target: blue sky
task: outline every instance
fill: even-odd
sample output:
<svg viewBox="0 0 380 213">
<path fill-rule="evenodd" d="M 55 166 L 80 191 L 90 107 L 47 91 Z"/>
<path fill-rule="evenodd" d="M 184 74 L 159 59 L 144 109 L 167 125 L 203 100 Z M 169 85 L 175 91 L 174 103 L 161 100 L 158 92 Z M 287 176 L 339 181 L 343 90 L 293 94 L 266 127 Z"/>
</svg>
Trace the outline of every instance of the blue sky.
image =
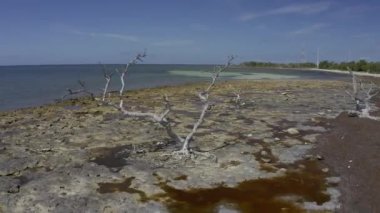
<svg viewBox="0 0 380 213">
<path fill-rule="evenodd" d="M 258 1 L 248 0 L 117 0 L 111 1 L 97 0 L 0 0 L 0 65 L 41 64 L 62 64 L 105 63 L 125 63 L 137 52 L 145 48 L 149 51 L 146 63 L 203 63 L 210 64 L 223 62 L 228 54 L 238 55 L 237 62 L 250 60 L 288 62 L 314 61 L 319 47 L 321 58 L 340 61 L 361 59 L 380 60 L 380 4 L 379 0 L 303 1 L 277 0 Z"/>
</svg>

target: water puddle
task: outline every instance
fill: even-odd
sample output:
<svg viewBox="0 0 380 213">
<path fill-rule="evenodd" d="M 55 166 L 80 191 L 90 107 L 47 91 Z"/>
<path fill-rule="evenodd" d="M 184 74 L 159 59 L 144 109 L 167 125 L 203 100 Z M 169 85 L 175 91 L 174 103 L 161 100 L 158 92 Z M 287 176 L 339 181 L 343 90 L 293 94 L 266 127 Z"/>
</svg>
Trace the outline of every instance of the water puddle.
<svg viewBox="0 0 380 213">
<path fill-rule="evenodd" d="M 301 162 L 293 168 L 289 168 L 285 176 L 268 179 L 261 179 L 246 181 L 241 183 L 235 187 L 228 187 L 222 184 L 214 188 L 199 188 L 187 190 L 181 190 L 168 185 L 168 181 L 158 184 L 165 193 L 155 195 L 152 199 L 163 202 L 167 207 L 168 211 L 173 212 L 216 212 L 221 208 L 233 209 L 243 213 L 254 212 L 305 212 L 297 203 L 301 204 L 303 201 L 315 202 L 320 205 L 330 199 L 329 195 L 323 193 L 326 189 L 325 174 L 322 172 L 314 161 L 303 161 L 302 168 L 298 168 Z M 285 197 L 288 199 L 280 199 Z"/>
</svg>

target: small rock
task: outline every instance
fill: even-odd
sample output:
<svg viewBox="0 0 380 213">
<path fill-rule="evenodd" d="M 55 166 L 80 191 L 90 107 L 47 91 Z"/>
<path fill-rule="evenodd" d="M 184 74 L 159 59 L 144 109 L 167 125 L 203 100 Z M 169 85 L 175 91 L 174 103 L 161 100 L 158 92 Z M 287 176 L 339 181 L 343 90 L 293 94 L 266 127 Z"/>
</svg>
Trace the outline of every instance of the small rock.
<svg viewBox="0 0 380 213">
<path fill-rule="evenodd" d="M 246 136 L 251 137 L 253 136 L 253 134 L 249 134 Z"/>
<path fill-rule="evenodd" d="M 286 172 L 287 170 L 288 169 L 282 168 L 278 170 L 281 172 Z"/>
<path fill-rule="evenodd" d="M 266 156 L 268 153 L 266 151 L 262 150 L 260 153 L 261 155 Z"/>
<path fill-rule="evenodd" d="M 299 133 L 299 131 L 295 128 L 290 128 L 285 131 L 292 135 L 300 134 Z"/>
<path fill-rule="evenodd" d="M 165 144 L 166 143 L 159 141 L 161 142 L 157 142 L 156 145 L 159 146 L 164 146 Z"/>
<path fill-rule="evenodd" d="M 276 141 L 280 141 L 280 138 L 277 137 L 273 139 Z"/>
<path fill-rule="evenodd" d="M 311 121 L 315 123 L 320 123 L 321 121 L 319 119 L 315 118 L 311 118 Z"/>
<path fill-rule="evenodd" d="M 261 160 L 266 163 L 272 162 L 271 161 L 271 159 L 265 158 L 261 158 Z"/>
<path fill-rule="evenodd" d="M 323 160 L 324 158 L 320 155 L 316 155 L 316 159 L 319 160 Z"/>
<path fill-rule="evenodd" d="M 339 177 L 328 177 L 327 179 L 326 177 L 327 183 L 332 184 L 338 184 L 341 180 L 341 178 Z"/>
<path fill-rule="evenodd" d="M 9 188 L 7 192 L 10 193 L 19 193 L 20 191 L 20 185 L 16 185 L 12 186 L 10 189 Z"/>
<path fill-rule="evenodd" d="M 359 113 L 355 111 L 349 111 L 348 113 L 348 117 L 359 117 Z"/>
<path fill-rule="evenodd" d="M 322 172 L 327 173 L 329 170 L 329 168 L 324 168 L 323 167 Z"/>
</svg>

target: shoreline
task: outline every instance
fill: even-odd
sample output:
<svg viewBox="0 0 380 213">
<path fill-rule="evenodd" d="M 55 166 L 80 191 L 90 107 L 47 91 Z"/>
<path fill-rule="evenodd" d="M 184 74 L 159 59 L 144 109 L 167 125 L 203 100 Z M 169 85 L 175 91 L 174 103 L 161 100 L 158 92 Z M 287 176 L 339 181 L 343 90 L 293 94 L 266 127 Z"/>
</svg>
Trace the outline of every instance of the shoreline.
<svg viewBox="0 0 380 213">
<path fill-rule="evenodd" d="M 49 96 L 49 100 L 40 98 L 33 93 L 35 96 L 30 96 L 25 99 L 20 98 L 20 100 L 15 99 L 10 102 L 3 102 L 3 106 L 0 107 L 0 112 L 10 112 L 15 110 L 33 107 L 39 107 L 48 104 L 55 104 L 56 100 L 61 98 L 62 94 L 66 94 L 66 90 L 62 90 L 60 93 L 53 97 Z M 226 76 L 227 75 L 223 81 L 256 80 L 265 80 L 269 79 L 276 80 L 286 80 L 290 79 L 301 80 L 307 80 L 300 77 L 283 74 L 274 75 L 269 73 L 270 74 L 252 74 L 246 73 L 248 74 L 230 75 L 235 71 L 231 70 L 231 72 L 225 72 Z M 209 81 L 209 73 L 205 73 L 203 77 L 197 76 L 193 74 L 189 75 L 188 78 L 198 78 L 197 82 L 192 80 L 187 81 L 185 75 L 183 78 L 183 82 L 178 82 L 172 83 L 165 85 L 159 85 L 147 86 L 139 88 L 134 88 L 126 89 L 131 91 L 150 88 L 158 88 L 168 86 L 184 86 L 190 84 L 196 84 L 201 82 L 205 82 Z M 95 91 L 95 95 L 100 95 L 101 92 Z M 182 77 L 179 75 L 174 75 L 175 78 Z M 102 84 L 99 88 L 103 88 Z M 12 96 L 9 96 L 10 101 Z M 223 72 L 221 76 L 224 76 Z M 330 80 L 329 78 L 325 80 Z M 277 77 L 282 76 L 284 77 Z"/>
<path fill-rule="evenodd" d="M 327 72 L 334 73 L 346 74 L 348 75 L 350 74 L 349 71 L 338 70 L 322 69 L 313 68 L 309 68 L 306 70 L 317 71 Z M 354 74 L 358 76 L 374 77 L 378 78 L 380 77 L 380 73 L 371 73 L 365 72 L 353 71 Z"/>
<path fill-rule="evenodd" d="M 349 75 L 349 71 L 339 70 L 327 69 L 309 68 L 296 68 L 278 67 L 258 67 L 240 66 L 235 66 L 237 67 L 232 67 L 232 69 L 265 69 L 284 70 L 288 70 L 305 71 L 324 72 L 340 74 Z M 371 73 L 365 72 L 353 71 L 354 74 L 359 76 L 374 77 L 378 78 L 380 77 L 380 73 Z"/>
</svg>

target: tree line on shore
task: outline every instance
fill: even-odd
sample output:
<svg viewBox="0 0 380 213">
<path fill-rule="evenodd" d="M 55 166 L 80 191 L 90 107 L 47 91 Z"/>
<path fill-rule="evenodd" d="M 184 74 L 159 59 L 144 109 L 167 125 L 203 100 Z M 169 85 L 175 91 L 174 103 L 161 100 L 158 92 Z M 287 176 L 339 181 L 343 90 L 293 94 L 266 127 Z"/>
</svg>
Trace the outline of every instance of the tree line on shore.
<svg viewBox="0 0 380 213">
<path fill-rule="evenodd" d="M 350 70 L 362 72 L 376 73 L 380 73 L 380 62 L 369 62 L 365 60 L 352 61 L 348 62 L 337 62 L 325 60 L 319 63 L 319 68 L 322 69 L 346 70 Z M 298 63 L 282 63 L 264 62 L 251 61 L 247 62 L 243 62 L 242 64 L 243 66 L 254 67 L 266 67 L 287 68 L 317 68 L 317 64 L 315 63 L 310 62 Z"/>
</svg>

